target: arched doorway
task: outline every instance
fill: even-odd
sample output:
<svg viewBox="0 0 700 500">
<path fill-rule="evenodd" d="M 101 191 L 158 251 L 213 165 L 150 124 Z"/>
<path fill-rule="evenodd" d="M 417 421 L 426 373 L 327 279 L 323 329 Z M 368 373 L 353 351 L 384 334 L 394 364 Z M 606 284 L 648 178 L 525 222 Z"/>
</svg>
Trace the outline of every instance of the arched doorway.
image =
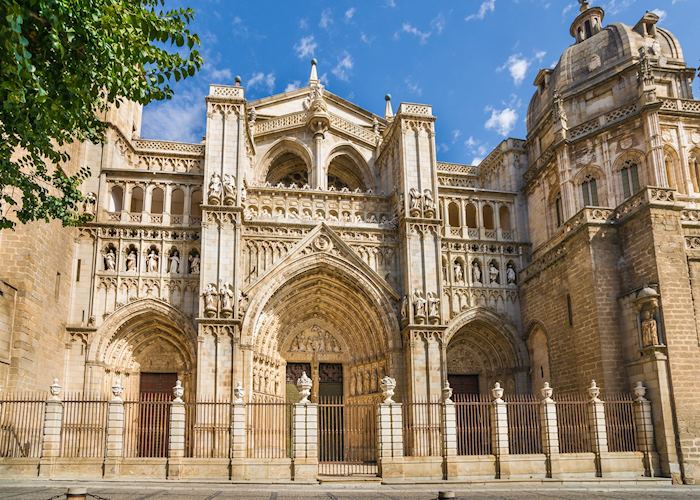
<svg viewBox="0 0 700 500">
<path fill-rule="evenodd" d="M 488 394 L 495 382 L 499 382 L 505 389 L 508 394 L 529 392 L 529 383 L 527 379 L 528 355 L 523 342 L 515 335 L 514 330 L 505 320 L 495 313 L 484 309 L 476 308 L 463 312 L 449 328 L 446 335 L 446 376 L 456 394 Z"/>
<path fill-rule="evenodd" d="M 531 379 L 531 384 L 533 392 L 539 391 L 543 386 L 545 382 L 552 382 L 551 379 L 549 354 L 548 339 L 543 327 L 539 325 L 534 325 L 531 329 L 527 339 L 528 348 L 532 362 Z"/>
</svg>

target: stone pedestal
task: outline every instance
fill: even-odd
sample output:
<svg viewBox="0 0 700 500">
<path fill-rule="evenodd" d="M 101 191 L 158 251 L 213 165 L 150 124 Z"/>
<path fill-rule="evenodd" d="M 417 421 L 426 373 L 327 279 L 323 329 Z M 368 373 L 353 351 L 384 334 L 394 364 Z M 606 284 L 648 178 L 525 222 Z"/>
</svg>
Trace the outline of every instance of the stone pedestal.
<svg viewBox="0 0 700 500">
<path fill-rule="evenodd" d="M 43 432 L 42 449 L 41 457 L 39 465 L 39 477 L 47 479 L 51 478 L 53 473 L 53 469 L 56 459 L 60 456 L 61 436 L 61 431 L 63 412 L 63 404 L 59 396 L 55 395 L 50 397 L 46 402 L 45 406 Z"/>
<path fill-rule="evenodd" d="M 634 389 L 636 397 L 634 405 L 634 418 L 635 424 L 637 449 L 644 454 L 644 463 L 645 475 L 649 477 L 657 476 L 660 468 L 658 452 L 656 452 L 653 417 L 652 413 L 651 402 L 644 397 L 647 390 L 639 381 Z"/>
<path fill-rule="evenodd" d="M 182 474 L 182 464 L 185 452 L 185 405 L 183 401 L 177 397 L 171 404 L 170 409 L 170 418 L 169 439 L 168 456 L 167 479 L 180 479 Z"/>
<path fill-rule="evenodd" d="M 546 457 L 547 477 L 552 478 L 559 478 L 561 475 L 561 469 L 558 431 L 556 403 L 550 397 L 546 397 L 542 402 L 540 408 L 542 450 Z"/>
<path fill-rule="evenodd" d="M 507 405 L 499 396 L 492 404 L 491 409 L 492 435 L 492 451 L 496 458 L 496 468 L 497 478 L 506 479 L 510 478 L 510 468 L 508 464 L 509 449 L 508 430 Z"/>
<path fill-rule="evenodd" d="M 244 462 L 247 453 L 246 446 L 246 409 L 244 403 L 233 403 L 231 409 L 231 479 L 244 480 L 245 472 L 245 467 Z"/>
<path fill-rule="evenodd" d="M 108 412 L 106 446 L 104 468 L 104 478 L 113 478 L 118 476 L 120 471 L 120 465 L 123 457 L 124 439 L 124 406 L 122 398 L 114 398 L 108 403 Z"/>
<path fill-rule="evenodd" d="M 318 405 L 310 403 L 299 403 L 292 406 L 292 445 L 293 479 L 296 481 L 316 481 L 318 470 Z"/>
<path fill-rule="evenodd" d="M 380 476 L 385 479 L 390 478 L 399 478 L 403 477 L 403 460 L 404 456 L 403 423 L 402 404 L 398 403 L 383 403 L 378 406 L 377 419 L 377 451 L 379 471 Z"/>
<path fill-rule="evenodd" d="M 595 396 L 589 403 L 589 418 L 592 448 L 596 458 L 596 474 L 602 478 L 605 468 L 604 460 L 605 462 L 608 449 L 607 432 L 605 418 L 604 402 Z"/>
</svg>

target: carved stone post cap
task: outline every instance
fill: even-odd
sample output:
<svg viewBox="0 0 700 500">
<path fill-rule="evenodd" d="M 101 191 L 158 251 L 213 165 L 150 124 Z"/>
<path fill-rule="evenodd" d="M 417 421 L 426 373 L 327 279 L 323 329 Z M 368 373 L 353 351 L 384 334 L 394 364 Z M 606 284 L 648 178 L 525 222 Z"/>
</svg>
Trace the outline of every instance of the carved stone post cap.
<svg viewBox="0 0 700 500">
<path fill-rule="evenodd" d="M 119 377 L 115 378 L 111 388 L 114 400 L 121 400 L 121 396 L 123 392 L 124 389 L 122 385 L 121 380 Z"/>
<path fill-rule="evenodd" d="M 243 403 L 244 388 L 240 382 L 238 382 L 235 387 L 234 390 L 234 403 Z"/>
<path fill-rule="evenodd" d="M 58 399 L 61 391 L 62 387 L 59 383 L 59 379 L 57 378 L 53 378 L 53 382 L 52 383 L 49 387 L 50 389 L 50 393 L 53 399 Z"/>
<path fill-rule="evenodd" d="M 182 397 L 184 394 L 184 388 L 181 382 L 178 378 L 175 385 L 173 388 L 174 402 L 183 402 Z"/>
<path fill-rule="evenodd" d="M 299 391 L 301 398 L 299 402 L 301 404 L 308 404 L 311 391 L 312 384 L 312 380 L 308 377 L 305 371 L 303 371 L 301 377 L 297 381 L 297 388 Z"/>
<path fill-rule="evenodd" d="M 592 380 L 590 385 L 587 391 L 592 401 L 596 402 L 601 400 L 599 398 L 600 393 L 600 389 L 597 385 L 595 380 Z"/>
<path fill-rule="evenodd" d="M 495 382 L 494 386 L 492 390 L 492 395 L 495 401 L 498 402 L 503 402 L 502 397 L 504 393 L 504 389 L 501 386 L 499 382 Z"/>
<path fill-rule="evenodd" d="M 393 398 L 396 386 L 396 381 L 393 377 L 386 376 L 380 380 L 380 389 L 382 390 L 382 394 L 384 398 L 383 403 L 388 404 L 394 403 Z"/>
<path fill-rule="evenodd" d="M 642 381 L 637 381 L 633 389 L 633 391 L 636 397 L 636 401 L 642 402 L 643 401 L 647 401 L 645 397 L 646 393 L 647 390 Z"/>
<path fill-rule="evenodd" d="M 549 382 L 544 382 L 543 388 L 541 390 L 541 394 L 544 400 L 548 402 L 552 401 L 553 389 L 550 385 Z"/>
<path fill-rule="evenodd" d="M 445 385 L 442 389 L 442 398 L 443 402 L 447 402 L 451 403 L 452 402 L 451 398 L 453 394 L 453 390 L 450 385 L 448 380 Z"/>
</svg>

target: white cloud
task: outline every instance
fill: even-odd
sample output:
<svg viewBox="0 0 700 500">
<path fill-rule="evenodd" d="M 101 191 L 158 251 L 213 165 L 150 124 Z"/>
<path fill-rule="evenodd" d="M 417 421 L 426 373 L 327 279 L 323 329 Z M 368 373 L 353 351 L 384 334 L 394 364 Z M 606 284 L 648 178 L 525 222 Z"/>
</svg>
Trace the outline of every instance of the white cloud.
<svg viewBox="0 0 700 500">
<path fill-rule="evenodd" d="M 507 107 L 503 109 L 496 109 L 490 106 L 485 111 L 492 113 L 485 123 L 485 128 L 488 130 L 494 130 L 502 136 L 506 136 L 511 132 L 514 127 L 518 117 L 518 115 L 515 109 L 510 107 Z"/>
<path fill-rule="evenodd" d="M 531 62 L 520 54 L 512 54 L 503 65 L 497 68 L 498 71 L 508 70 L 515 84 L 518 85 L 522 83 L 526 75 Z"/>
<path fill-rule="evenodd" d="M 449 147 L 447 144 L 443 143 L 439 143 L 437 146 L 438 152 L 442 153 L 447 152 L 448 152 L 450 148 Z"/>
<path fill-rule="evenodd" d="M 300 39 L 300 40 L 294 47 L 298 57 L 301 59 L 304 59 L 314 55 L 316 50 L 318 46 L 313 35 L 309 35 Z"/>
<path fill-rule="evenodd" d="M 571 11 L 573 11 L 577 4 L 575 3 L 568 3 L 562 10 L 562 14 L 561 12 L 562 17 L 566 17 Z"/>
<path fill-rule="evenodd" d="M 324 29 L 328 29 L 333 22 L 331 10 L 329 9 L 324 9 L 321 14 L 321 16 L 319 22 L 319 27 L 320 27 Z"/>
<path fill-rule="evenodd" d="M 464 145 L 470 154 L 474 155 L 474 159 L 471 164 L 474 164 L 474 161 L 479 162 L 484 157 L 485 157 L 488 151 L 488 145 L 480 140 L 473 137 L 474 136 L 470 136 L 464 141 Z"/>
<path fill-rule="evenodd" d="M 308 19 L 304 18 L 301 18 L 299 21 L 299 28 L 303 30 L 308 29 L 309 26 Z"/>
<path fill-rule="evenodd" d="M 346 81 L 349 79 L 349 72 L 353 66 L 353 60 L 350 54 L 345 50 L 340 58 L 339 56 L 338 62 L 335 67 L 331 70 L 332 74 L 341 80 Z"/>
<path fill-rule="evenodd" d="M 229 82 L 233 80 L 233 76 L 231 70 L 227 68 L 219 69 L 214 68 L 209 71 L 208 80 L 213 83 L 216 82 L 220 83 L 224 83 Z"/>
<path fill-rule="evenodd" d="M 261 87 L 265 88 L 269 92 L 274 91 L 275 77 L 274 71 L 266 74 L 263 72 L 255 72 L 252 76 L 247 83 L 247 88 L 252 89 L 257 87 Z"/>
<path fill-rule="evenodd" d="M 298 80 L 294 80 L 293 82 L 288 83 L 284 90 L 286 92 L 287 92 L 299 89 L 302 83 Z"/>
<path fill-rule="evenodd" d="M 462 134 L 461 130 L 457 129 L 453 129 L 451 133 L 452 138 L 452 142 L 453 144 L 460 138 Z"/>
<path fill-rule="evenodd" d="M 207 92 L 203 89 L 186 88 L 181 91 L 176 92 L 171 100 L 158 102 L 144 107 L 142 133 L 143 137 L 198 143 L 201 141 L 204 130 L 204 120 L 206 113 L 204 102 L 204 97 Z"/>
<path fill-rule="evenodd" d="M 478 166 L 481 162 L 483 159 L 483 157 L 474 157 L 472 160 L 471 165 L 474 166 Z"/>
<path fill-rule="evenodd" d="M 363 41 L 361 42 L 367 45 L 371 45 L 375 37 L 367 35 L 366 33 L 362 32 L 360 36 L 360 40 Z"/>
<path fill-rule="evenodd" d="M 356 8 L 355 7 L 351 7 L 345 11 L 344 16 L 345 19 L 348 23 L 353 18 L 356 12 Z"/>
<path fill-rule="evenodd" d="M 495 11 L 495 0 L 484 0 L 481 5 L 477 13 L 469 15 L 465 19 L 466 21 L 477 20 L 483 20 L 488 13 Z"/>
<path fill-rule="evenodd" d="M 404 22 L 402 26 L 402 31 L 409 34 L 413 35 L 419 38 L 421 44 L 425 44 L 430 36 L 431 36 L 431 32 L 424 32 L 418 29 L 418 28 L 407 22 Z"/>
<path fill-rule="evenodd" d="M 446 21 L 445 16 L 440 12 L 436 17 L 432 19 L 430 24 L 432 29 L 436 31 L 438 35 L 442 33 L 446 25 Z"/>
<path fill-rule="evenodd" d="M 659 9 L 654 9 L 649 12 L 656 14 L 662 21 L 665 17 L 666 17 L 667 13 L 665 10 Z"/>
<path fill-rule="evenodd" d="M 609 0 L 602 5 L 607 15 L 608 14 L 614 15 L 619 13 L 625 10 L 637 1 L 635 0 Z"/>
<path fill-rule="evenodd" d="M 391 8 L 395 8 L 396 6 L 396 1 L 394 0 L 386 0 L 386 5 Z"/>
<path fill-rule="evenodd" d="M 422 88 L 416 81 L 409 77 L 408 77 L 406 78 L 405 78 L 404 82 L 407 88 L 410 93 L 419 96 L 423 95 L 422 94 Z"/>
</svg>

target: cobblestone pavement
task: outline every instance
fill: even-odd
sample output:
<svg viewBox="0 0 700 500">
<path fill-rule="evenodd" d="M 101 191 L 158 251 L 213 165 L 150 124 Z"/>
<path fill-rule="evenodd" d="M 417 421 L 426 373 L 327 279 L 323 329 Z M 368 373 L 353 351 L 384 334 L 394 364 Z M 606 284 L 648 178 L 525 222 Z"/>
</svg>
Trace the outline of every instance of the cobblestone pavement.
<svg viewBox="0 0 700 500">
<path fill-rule="evenodd" d="M 319 485 L 291 485 L 285 484 L 247 485 L 203 483 L 184 483 L 172 484 L 159 482 L 129 483 L 100 483 L 57 481 L 0 481 L 0 499 L 38 500 L 61 499 L 69 486 L 84 486 L 96 499 L 121 500 L 159 499 L 163 498 L 189 500 L 258 499 L 263 500 L 309 499 L 344 500 L 356 499 L 421 500 L 436 499 L 439 490 L 455 491 L 457 498 L 520 499 L 565 499 L 580 500 L 593 498 L 610 499 L 640 499 L 648 500 L 665 499 L 700 498 L 700 487 L 680 486 L 636 486 L 570 485 L 564 486 L 533 484 L 466 485 L 462 484 L 438 485 L 323 484 Z"/>
</svg>

